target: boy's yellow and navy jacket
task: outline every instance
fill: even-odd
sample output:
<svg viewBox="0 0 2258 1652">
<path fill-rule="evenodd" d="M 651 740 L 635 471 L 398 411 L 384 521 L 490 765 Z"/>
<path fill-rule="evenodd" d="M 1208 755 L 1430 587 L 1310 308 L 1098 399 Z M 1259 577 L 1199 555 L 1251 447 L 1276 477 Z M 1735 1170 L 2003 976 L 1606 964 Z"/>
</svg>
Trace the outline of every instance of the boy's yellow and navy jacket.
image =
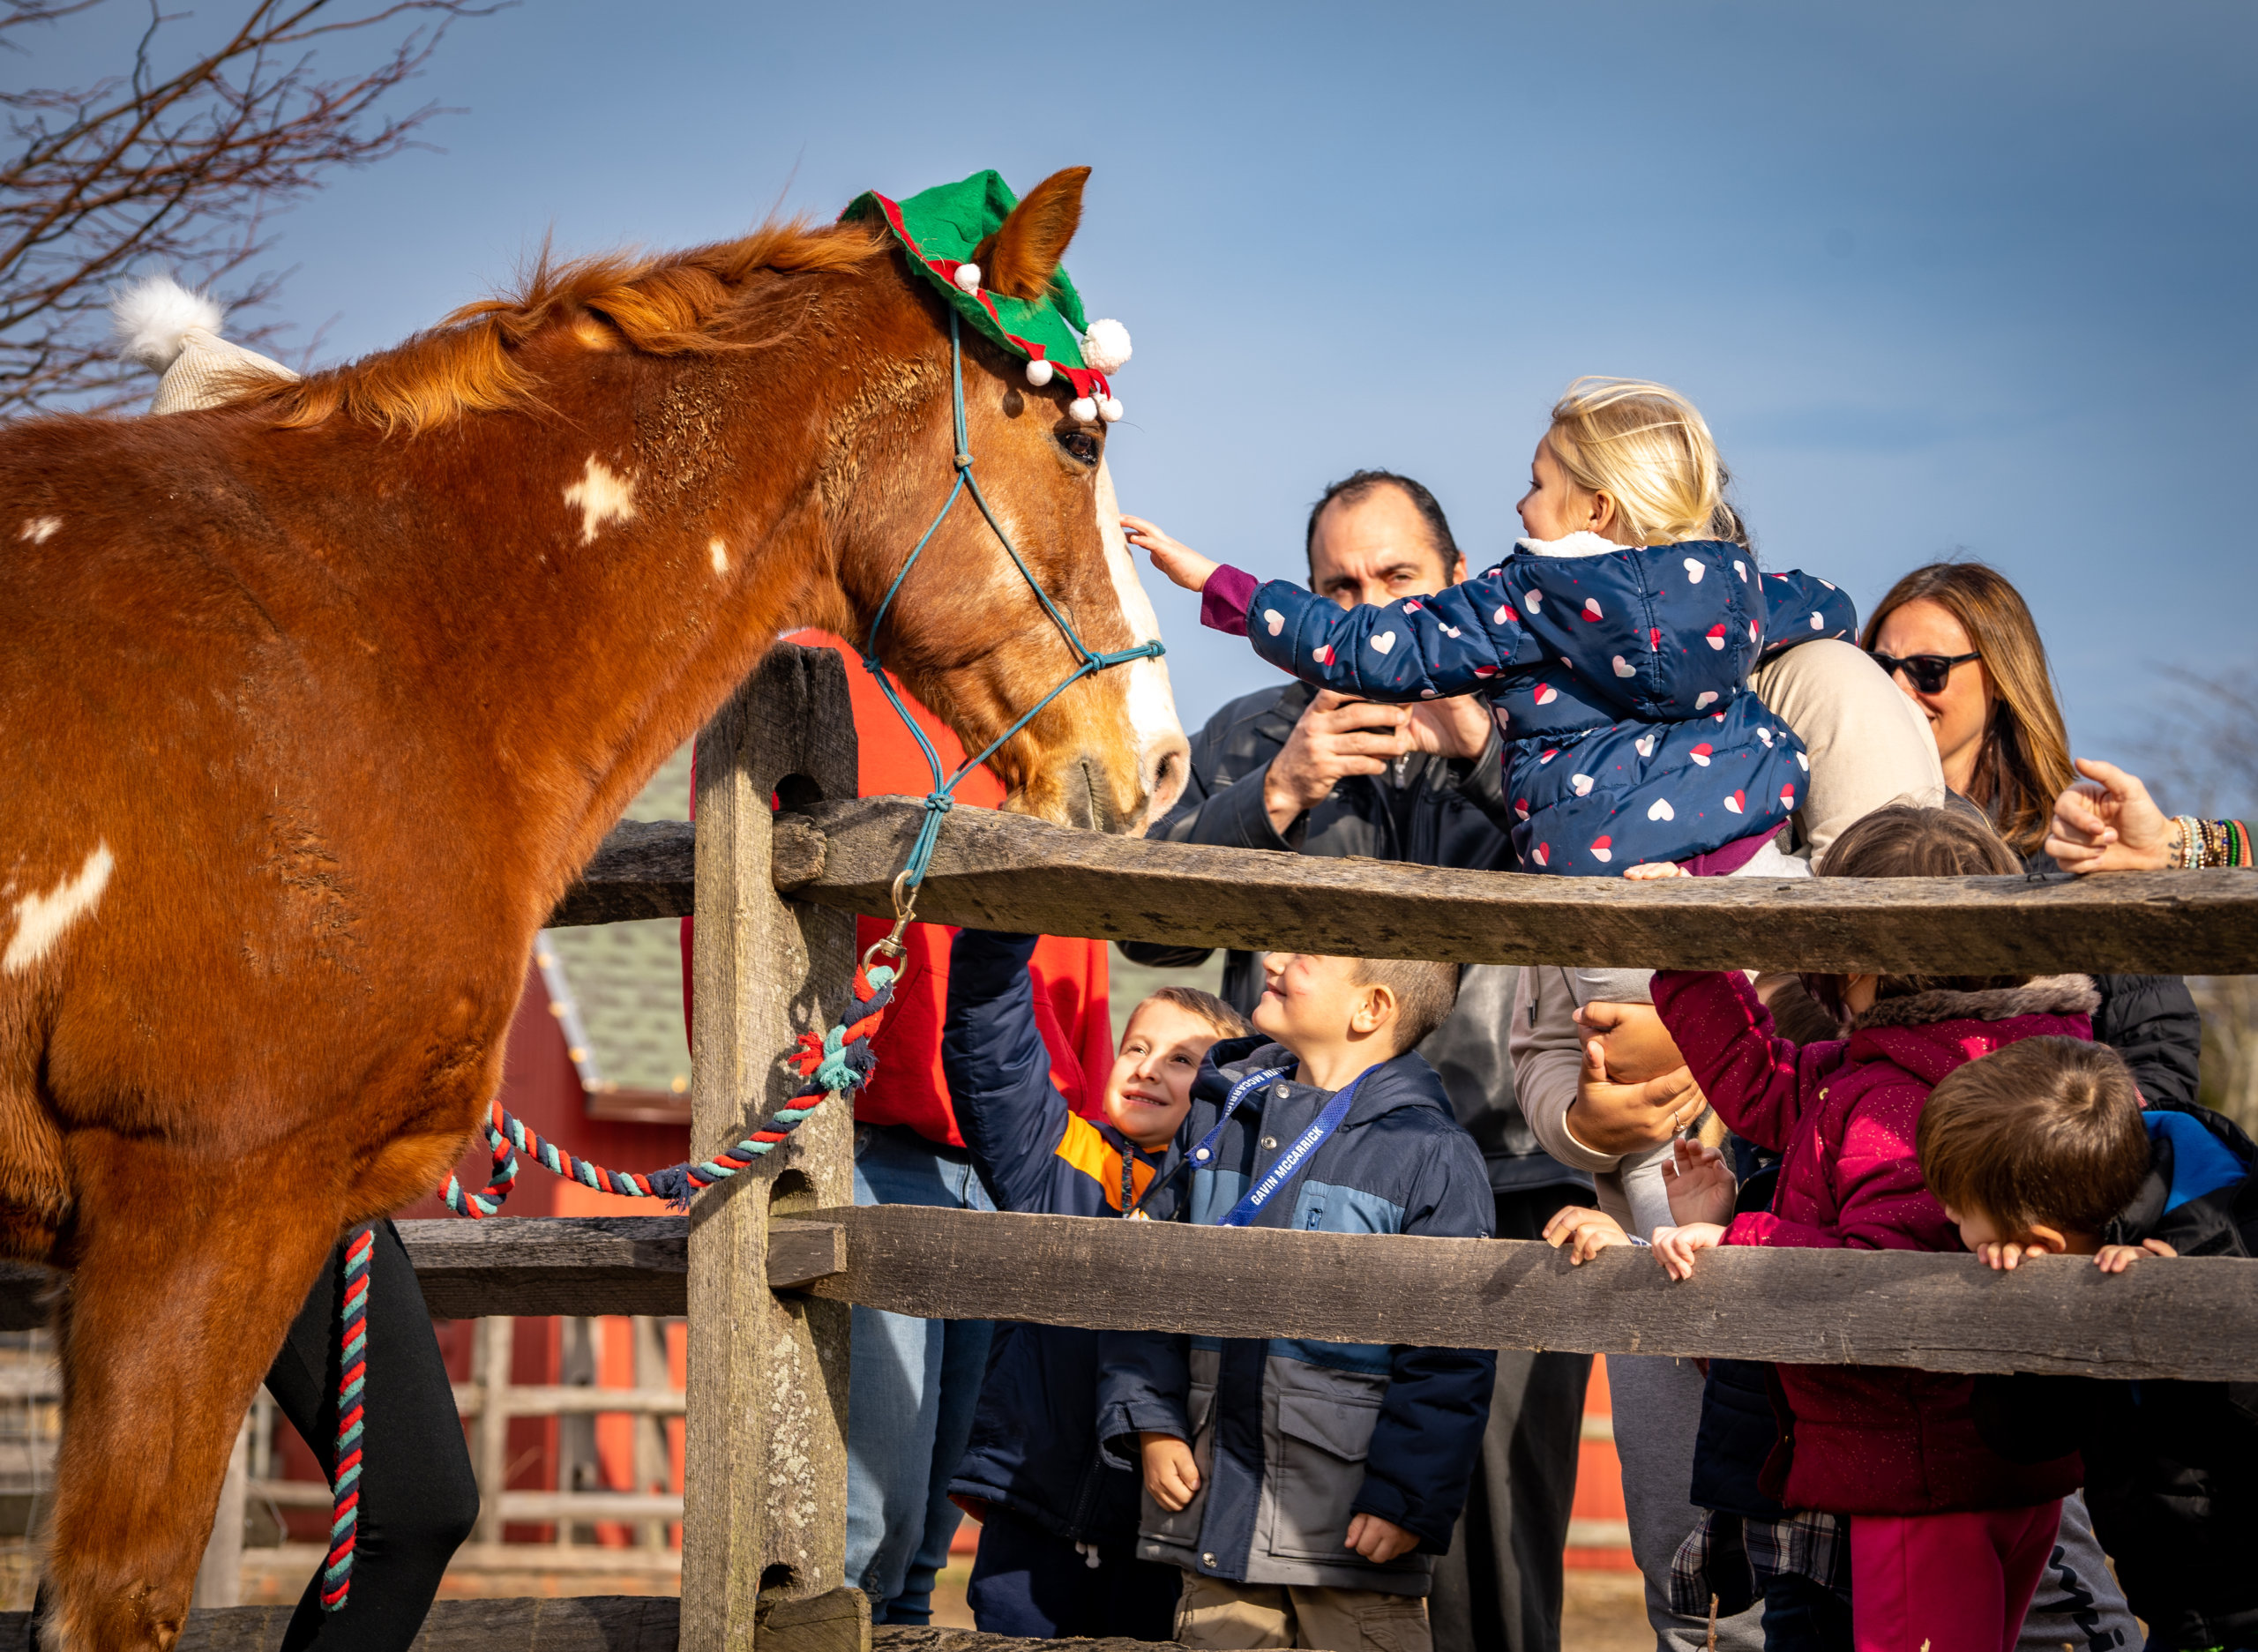
<svg viewBox="0 0 2258 1652">
<path fill-rule="evenodd" d="M 1145 1499 L 1139 1556 L 1227 1581 L 1427 1594 L 1432 1555 L 1447 1551 L 1485 1431 L 1496 1368 L 1492 1350 L 1103 1332 L 1098 1430 L 1110 1455 L 1125 1466 L 1139 1461 L 1139 1431 L 1167 1432 L 1191 1441 L 1202 1486 L 1185 1510 L 1172 1514 Z M 1454 1119 L 1439 1078 L 1415 1051 L 1403 1053 L 1366 1073 L 1345 1117 L 1282 1194 L 1261 1207 L 1251 1226 L 1334 1232 L 1487 1238 L 1496 1208 L 1479 1148 Z M 1163 1170 L 1170 1219 L 1215 1224 L 1323 1110 L 1334 1094 L 1281 1079 L 1260 1087 L 1224 1124 L 1212 1164 L 1179 1174 L 1174 1167 L 1216 1124 L 1232 1086 L 1245 1076 L 1297 1065 L 1290 1050 L 1260 1035 L 1216 1043 L 1195 1082 L 1193 1104 Z M 1373 1566 L 1343 1545 L 1354 1514 L 1371 1513 L 1417 1534 L 1418 1547 L 1393 1562 Z"/>
<path fill-rule="evenodd" d="M 1037 1027 L 1028 964 L 1038 938 L 966 930 L 953 942 L 941 1054 L 960 1132 L 998 1209 L 1010 1212 L 1089 1216 L 1119 1215 L 1123 1140 L 1110 1127 L 1077 1116 L 1050 1080 L 1050 1061 Z M 1001 1504 L 1062 1536 L 1089 1543 L 1127 1539 L 1136 1533 L 1139 1477 L 1103 1460 L 1095 1431 L 1098 1332 L 1078 1327 L 998 1324 L 970 1441 L 948 1489 L 953 1498 Z M 1133 1199 L 1149 1188 L 1159 1162 L 1130 1147 Z M 1133 1282 L 1090 1281 L 1092 1292 L 1135 1288 Z"/>
</svg>

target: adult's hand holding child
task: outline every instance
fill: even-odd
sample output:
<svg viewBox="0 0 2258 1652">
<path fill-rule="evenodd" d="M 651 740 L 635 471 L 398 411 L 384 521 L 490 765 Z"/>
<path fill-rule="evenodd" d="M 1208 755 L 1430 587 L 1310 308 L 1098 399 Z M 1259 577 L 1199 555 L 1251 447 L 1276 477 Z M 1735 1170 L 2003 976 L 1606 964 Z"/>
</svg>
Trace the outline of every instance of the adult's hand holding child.
<svg viewBox="0 0 2258 1652">
<path fill-rule="evenodd" d="M 1201 590 L 1220 564 L 1179 542 L 1147 520 L 1125 513 L 1119 518 L 1125 539 L 1147 551 L 1154 566 L 1178 587 L 1196 593 Z"/>
<path fill-rule="evenodd" d="M 1639 1083 L 1618 1081 L 1604 1039 L 1595 1036 L 1585 1042 L 1575 1099 L 1571 1104 L 1565 1122 L 1576 1140 L 1595 1153 L 1620 1155 L 1660 1144 L 1700 1117 L 1707 1100 L 1684 1063 Z"/>
<path fill-rule="evenodd" d="M 1588 1035 L 1600 1043 L 1607 1077 L 1618 1084 L 1636 1085 L 1687 1070 L 1685 1058 L 1652 1004 L 1595 1001 L 1577 1008 L 1574 1019 Z"/>
<path fill-rule="evenodd" d="M 1145 1431 L 1140 1436 L 1144 1482 L 1147 1491 L 1163 1508 L 1171 1513 L 1182 1511 L 1197 1493 L 1201 1480 L 1188 1443 L 1172 1435 Z"/>
</svg>

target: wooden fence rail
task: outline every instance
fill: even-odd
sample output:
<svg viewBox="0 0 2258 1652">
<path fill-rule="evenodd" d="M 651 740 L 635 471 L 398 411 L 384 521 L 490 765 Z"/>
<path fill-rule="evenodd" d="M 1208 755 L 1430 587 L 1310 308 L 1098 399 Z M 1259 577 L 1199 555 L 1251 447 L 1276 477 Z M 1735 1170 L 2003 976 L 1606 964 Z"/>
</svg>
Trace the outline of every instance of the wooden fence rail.
<svg viewBox="0 0 2258 1652">
<path fill-rule="evenodd" d="M 2258 1379 L 2258 1261 L 2179 1258 L 2106 1276 L 2082 1259 L 2046 1259 L 1996 1275 L 1964 1255 L 1727 1248 L 1704 1256 L 1692 1281 L 1670 1282 L 1647 1252 L 1618 1248 L 1576 1269 L 1543 1244 L 1218 1229 L 895 1207 L 826 1208 L 772 1223 L 769 1284 L 911 1315 L 1368 1342 L 1522 1348 L 1898 1365 L 1955 1372 L 2032 1371 L 2136 1379 Z M 432 1312 L 445 1318 L 550 1312 L 557 1302 L 602 1303 L 606 1313 L 679 1314 L 688 1294 L 686 1217 L 403 1222 L 400 1231 Z M 538 1409 L 619 1409 L 619 1391 L 572 1389 Z M 1134 1293 L 1090 1292 L 1091 1277 L 1136 1278 Z"/>
<path fill-rule="evenodd" d="M 1650 883 L 1466 871 L 1106 837 L 993 811 L 958 810 L 947 819 L 919 901 L 920 916 L 936 922 L 1111 939 L 1490 963 L 2044 974 L 2064 970 L 2223 975 L 2258 973 L 2258 878 L 2244 871 L 1953 879 L 1683 878 Z M 891 916 L 889 893 L 923 811 L 914 798 L 876 797 L 819 804 L 776 817 L 770 867 L 776 888 L 797 900 L 854 912 Z M 685 914 L 692 908 L 691 827 L 679 823 L 631 823 L 617 828 L 550 920 L 557 926 Z"/>
</svg>

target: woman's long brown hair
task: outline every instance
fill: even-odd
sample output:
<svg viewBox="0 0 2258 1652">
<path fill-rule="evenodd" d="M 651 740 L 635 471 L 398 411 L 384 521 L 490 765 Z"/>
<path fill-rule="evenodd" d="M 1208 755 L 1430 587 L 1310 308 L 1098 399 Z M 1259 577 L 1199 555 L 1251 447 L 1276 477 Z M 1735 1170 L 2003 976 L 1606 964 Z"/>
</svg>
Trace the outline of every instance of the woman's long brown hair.
<svg viewBox="0 0 2258 1652">
<path fill-rule="evenodd" d="M 1860 639 L 1870 649 L 1889 614 L 1910 602 L 1925 599 L 1941 605 L 1962 624 L 1990 677 L 1996 701 L 1970 784 L 1970 799 L 1987 811 L 2002 837 L 2022 855 L 2030 856 L 2043 845 L 2055 798 L 2075 780 L 2067 735 L 2045 648 L 2028 606 L 2014 585 L 1997 571 L 1978 560 L 1934 562 L 1909 572 L 1890 589 L 1869 617 Z"/>
</svg>

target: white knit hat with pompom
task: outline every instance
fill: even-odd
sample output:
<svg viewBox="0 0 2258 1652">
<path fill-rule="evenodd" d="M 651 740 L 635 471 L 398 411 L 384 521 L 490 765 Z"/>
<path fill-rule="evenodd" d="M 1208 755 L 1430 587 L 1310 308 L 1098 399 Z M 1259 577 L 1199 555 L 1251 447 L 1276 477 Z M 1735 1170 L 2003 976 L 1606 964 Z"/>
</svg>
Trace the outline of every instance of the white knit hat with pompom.
<svg viewBox="0 0 2258 1652">
<path fill-rule="evenodd" d="M 153 415 L 193 410 L 219 404 L 250 378 L 263 376 L 294 380 L 300 376 L 279 362 L 227 340 L 221 333 L 225 313 L 209 296 L 190 292 L 169 276 L 152 276 L 127 289 L 112 304 L 115 328 L 124 359 L 161 371 L 162 377 L 150 409 Z"/>
</svg>

